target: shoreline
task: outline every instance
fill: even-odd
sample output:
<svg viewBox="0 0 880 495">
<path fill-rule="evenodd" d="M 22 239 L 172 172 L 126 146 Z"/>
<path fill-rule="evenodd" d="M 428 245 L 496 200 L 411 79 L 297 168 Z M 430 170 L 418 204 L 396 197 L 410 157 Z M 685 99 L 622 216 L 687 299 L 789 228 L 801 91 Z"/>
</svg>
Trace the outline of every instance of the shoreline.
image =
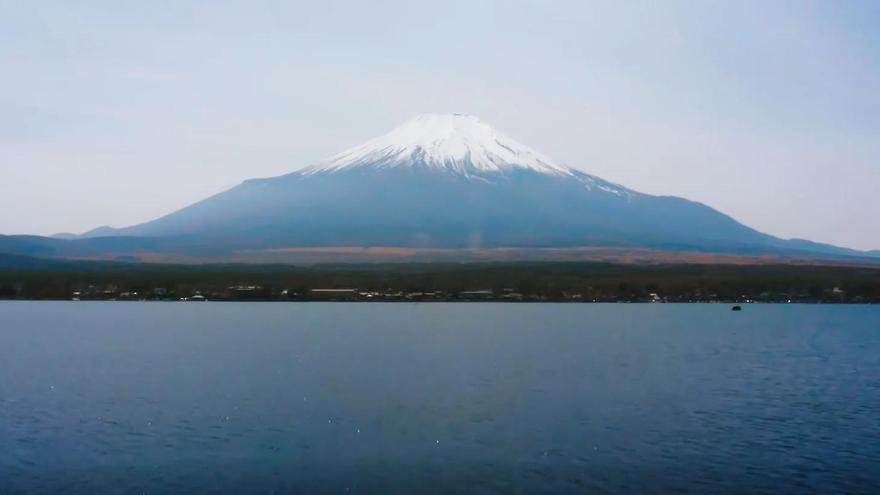
<svg viewBox="0 0 880 495">
<path fill-rule="evenodd" d="M 880 301 L 865 301 L 861 302 L 845 301 L 803 300 L 779 301 L 703 300 L 648 301 L 614 300 L 532 300 L 514 301 L 493 299 L 481 300 L 450 299 L 412 300 L 323 300 L 239 299 L 176 300 L 138 299 L 73 299 L 51 298 L 42 299 L 28 298 L 18 299 L 0 299 L 0 304 L 7 302 L 34 302 L 119 303 L 271 303 L 287 303 L 300 304 L 307 303 L 360 304 L 521 304 L 622 304 L 645 305 L 683 305 L 687 304 L 704 305 L 833 305 L 867 306 L 880 305 Z"/>
</svg>

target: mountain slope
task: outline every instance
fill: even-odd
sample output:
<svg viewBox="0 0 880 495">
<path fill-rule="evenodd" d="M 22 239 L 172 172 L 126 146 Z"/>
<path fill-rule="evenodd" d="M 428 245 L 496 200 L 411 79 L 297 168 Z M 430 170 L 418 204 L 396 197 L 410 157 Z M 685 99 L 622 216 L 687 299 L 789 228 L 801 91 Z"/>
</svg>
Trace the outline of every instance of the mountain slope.
<svg viewBox="0 0 880 495">
<path fill-rule="evenodd" d="M 527 172 L 499 177 L 491 183 L 420 170 L 403 173 L 379 170 L 370 172 L 350 171 L 331 174 L 295 174 L 276 179 L 254 180 L 148 224 L 115 231 L 116 235 L 147 236 L 197 236 L 242 247 L 326 246 L 404 246 L 441 247 L 623 245 L 694 247 L 711 244 L 713 248 L 769 242 L 772 238 L 754 231 L 705 206 L 678 198 L 649 196 L 631 192 L 622 195 L 599 189 L 589 190 L 580 182 Z"/>
<path fill-rule="evenodd" d="M 173 239 L 177 246 L 227 251 L 309 246 L 386 246 L 455 248 L 468 247 L 524 247 L 633 246 L 677 250 L 754 253 L 782 250 L 847 255 L 849 250 L 797 241 L 785 241 L 756 231 L 707 206 L 680 198 L 643 194 L 557 163 L 500 133 L 473 116 L 428 114 L 414 118 L 388 133 L 300 171 L 274 178 L 249 180 L 236 187 L 151 222 L 122 229 L 99 228 L 84 237 L 121 236 Z"/>
</svg>

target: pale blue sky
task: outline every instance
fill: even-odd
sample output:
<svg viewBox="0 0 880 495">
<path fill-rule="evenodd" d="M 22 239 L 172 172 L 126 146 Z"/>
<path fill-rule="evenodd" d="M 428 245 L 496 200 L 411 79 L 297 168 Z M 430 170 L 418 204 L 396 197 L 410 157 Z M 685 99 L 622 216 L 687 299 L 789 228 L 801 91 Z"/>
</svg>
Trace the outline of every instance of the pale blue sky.
<svg viewBox="0 0 880 495">
<path fill-rule="evenodd" d="M 0 233 L 80 232 L 103 224 L 122 226 L 149 220 L 253 177 L 278 175 L 302 167 L 386 131 L 415 114 L 427 112 L 471 113 L 556 160 L 647 193 L 679 195 L 709 204 L 764 232 L 868 249 L 880 249 L 880 1 L 633 2 L 537 1 L 189 2 L 0 0 L 0 212 Z"/>
</svg>

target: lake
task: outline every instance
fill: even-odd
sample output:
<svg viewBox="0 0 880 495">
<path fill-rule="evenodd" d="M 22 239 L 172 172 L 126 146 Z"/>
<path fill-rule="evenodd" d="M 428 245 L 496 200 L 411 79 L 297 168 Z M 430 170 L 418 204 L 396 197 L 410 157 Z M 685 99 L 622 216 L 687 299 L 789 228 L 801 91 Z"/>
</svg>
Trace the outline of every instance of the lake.
<svg viewBox="0 0 880 495">
<path fill-rule="evenodd" d="M 746 305 L 740 313 L 723 304 L 231 303 L 0 302 L 0 493 L 576 493 L 880 493 L 880 306 L 816 305 Z"/>
</svg>

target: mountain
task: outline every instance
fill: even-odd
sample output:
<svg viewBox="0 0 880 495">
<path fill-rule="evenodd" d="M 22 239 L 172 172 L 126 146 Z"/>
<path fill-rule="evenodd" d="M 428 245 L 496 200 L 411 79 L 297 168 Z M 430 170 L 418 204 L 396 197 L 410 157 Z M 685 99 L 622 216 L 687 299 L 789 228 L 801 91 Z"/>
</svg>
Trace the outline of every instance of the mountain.
<svg viewBox="0 0 880 495">
<path fill-rule="evenodd" d="M 103 227 L 84 234 L 78 241 L 101 238 L 139 238 L 146 244 L 142 252 L 158 249 L 187 255 L 222 256 L 232 253 L 311 247 L 491 248 L 571 248 L 587 246 L 609 246 L 747 254 L 790 252 L 830 255 L 865 255 L 856 251 L 802 241 L 787 241 L 756 231 L 703 204 L 676 197 L 647 195 L 560 164 L 508 137 L 474 116 L 425 114 L 408 121 L 388 133 L 301 170 L 277 177 L 252 180 L 151 222 L 119 229 Z"/>
</svg>

